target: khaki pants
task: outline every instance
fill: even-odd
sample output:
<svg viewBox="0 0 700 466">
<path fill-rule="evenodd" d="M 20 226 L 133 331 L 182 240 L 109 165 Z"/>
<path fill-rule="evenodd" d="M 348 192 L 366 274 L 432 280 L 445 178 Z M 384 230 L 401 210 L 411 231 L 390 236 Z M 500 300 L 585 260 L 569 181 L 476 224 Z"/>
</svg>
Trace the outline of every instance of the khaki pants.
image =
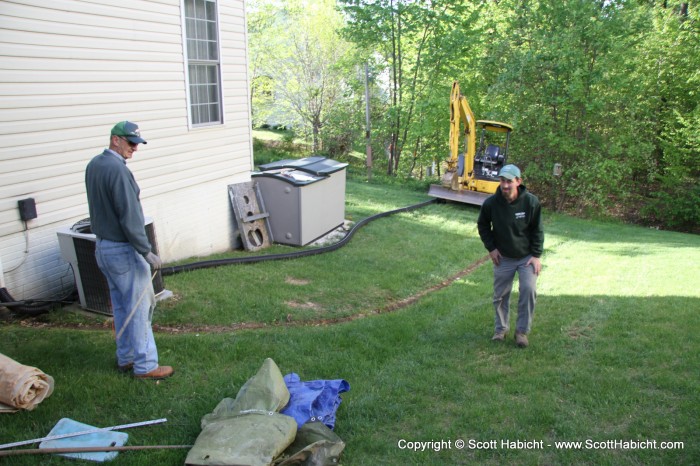
<svg viewBox="0 0 700 466">
<path fill-rule="evenodd" d="M 509 313 L 510 297 L 516 272 L 518 273 L 519 288 L 518 311 L 516 325 L 516 332 L 526 334 L 530 332 L 534 314 L 536 299 L 536 286 L 537 276 L 534 271 L 534 267 L 525 265 L 531 257 L 529 255 L 521 259 L 513 259 L 502 257 L 498 266 L 494 266 L 494 293 L 493 302 L 495 310 L 495 333 L 505 332 L 509 331 Z"/>
</svg>

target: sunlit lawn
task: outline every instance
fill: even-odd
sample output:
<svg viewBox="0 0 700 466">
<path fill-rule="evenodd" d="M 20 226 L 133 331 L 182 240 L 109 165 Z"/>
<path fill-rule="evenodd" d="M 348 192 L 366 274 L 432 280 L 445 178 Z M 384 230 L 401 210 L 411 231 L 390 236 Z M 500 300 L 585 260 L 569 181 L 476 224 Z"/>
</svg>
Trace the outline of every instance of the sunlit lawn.
<svg viewBox="0 0 700 466">
<path fill-rule="evenodd" d="M 0 352 L 49 373 L 56 378 L 56 392 L 33 411 L 2 416 L 0 439 L 5 442 L 42 437 L 63 417 L 94 425 L 106 426 L 167 417 L 167 424 L 129 431 L 129 445 L 192 444 L 200 431 L 199 421 L 224 397 L 232 397 L 267 357 L 273 358 L 283 373 L 296 372 L 304 379 L 342 378 L 351 383 L 337 414 L 336 432 L 347 444 L 341 460 L 343 465 L 468 464 L 697 464 L 700 452 L 697 420 L 700 416 L 700 365 L 696 356 L 700 348 L 700 237 L 546 214 L 546 250 L 530 347 L 522 351 L 510 340 L 503 344 L 492 344 L 491 266 L 487 263 L 451 283 L 451 279 L 486 255 L 475 232 L 476 208 L 452 204 L 434 204 L 419 210 L 377 220 L 362 228 L 348 245 L 332 253 L 300 259 L 203 270 L 166 277 L 166 286 L 177 298 L 157 308 L 155 324 L 180 327 L 180 332 L 156 334 L 162 362 L 176 366 L 175 376 L 158 384 L 134 380 L 115 371 L 111 331 L 44 327 L 28 328 L 20 322 L 0 323 Z M 348 183 L 347 213 L 354 220 L 426 199 L 422 193 L 355 180 Z M 183 464 L 186 451 L 121 452 L 112 465 Z M 670 450 L 614 447 L 608 441 L 683 442 Z M 60 457 L 17 457 L 7 464 L 76 464 Z M 92 319 L 58 312 L 40 320 L 56 325 L 69 320 L 90 324 Z M 393 305 L 433 287 L 437 288 L 411 304 L 391 311 Z M 253 330 L 232 330 L 240 322 L 264 324 Z M 582 448 L 556 447 L 562 441 L 583 441 Z M 334 317 L 348 320 L 328 326 L 323 321 Z"/>
</svg>

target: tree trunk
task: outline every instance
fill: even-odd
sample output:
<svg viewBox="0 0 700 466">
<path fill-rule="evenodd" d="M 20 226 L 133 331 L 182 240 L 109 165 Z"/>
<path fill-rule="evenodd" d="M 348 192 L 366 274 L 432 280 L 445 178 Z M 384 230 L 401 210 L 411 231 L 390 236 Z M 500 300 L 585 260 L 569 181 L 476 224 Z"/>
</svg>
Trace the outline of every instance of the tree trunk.
<svg viewBox="0 0 700 466">
<path fill-rule="evenodd" d="M 320 131 L 322 125 L 318 116 L 315 116 L 312 125 L 312 152 L 316 153 L 322 149 L 320 146 Z"/>
</svg>

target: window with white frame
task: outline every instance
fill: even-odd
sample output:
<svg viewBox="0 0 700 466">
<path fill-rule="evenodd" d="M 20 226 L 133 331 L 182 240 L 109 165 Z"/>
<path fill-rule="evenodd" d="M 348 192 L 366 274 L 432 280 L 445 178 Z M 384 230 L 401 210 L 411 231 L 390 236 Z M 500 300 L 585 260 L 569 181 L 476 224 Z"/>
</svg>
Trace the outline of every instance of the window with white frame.
<svg viewBox="0 0 700 466">
<path fill-rule="evenodd" d="M 185 26 L 190 104 L 190 114 L 192 125 L 202 125 L 222 123 L 221 87 L 216 0 L 184 0 L 185 8 Z"/>
</svg>

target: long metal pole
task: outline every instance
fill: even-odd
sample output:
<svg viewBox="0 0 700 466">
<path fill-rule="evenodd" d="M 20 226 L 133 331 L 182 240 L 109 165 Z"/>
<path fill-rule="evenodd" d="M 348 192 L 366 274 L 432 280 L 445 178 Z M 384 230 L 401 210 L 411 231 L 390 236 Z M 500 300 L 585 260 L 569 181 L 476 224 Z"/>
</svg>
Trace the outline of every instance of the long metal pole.
<svg viewBox="0 0 700 466">
<path fill-rule="evenodd" d="M 0 451 L 0 457 L 7 456 L 38 454 L 54 454 L 77 453 L 99 452 L 124 451 L 160 449 L 177 449 L 192 448 L 194 445 L 146 445 L 144 446 L 131 446 L 97 447 L 51 448 L 39 449 L 24 449 L 4 451 Z"/>
<path fill-rule="evenodd" d="M 84 435 L 102 432 L 104 431 L 119 430 L 142 426 L 167 422 L 166 418 L 155 420 L 147 421 L 102 428 L 94 428 L 94 429 L 77 432 L 62 434 L 29 440 L 0 445 L 0 450 L 13 447 L 30 444 L 41 442 L 47 440 L 53 440 Z"/>
</svg>

